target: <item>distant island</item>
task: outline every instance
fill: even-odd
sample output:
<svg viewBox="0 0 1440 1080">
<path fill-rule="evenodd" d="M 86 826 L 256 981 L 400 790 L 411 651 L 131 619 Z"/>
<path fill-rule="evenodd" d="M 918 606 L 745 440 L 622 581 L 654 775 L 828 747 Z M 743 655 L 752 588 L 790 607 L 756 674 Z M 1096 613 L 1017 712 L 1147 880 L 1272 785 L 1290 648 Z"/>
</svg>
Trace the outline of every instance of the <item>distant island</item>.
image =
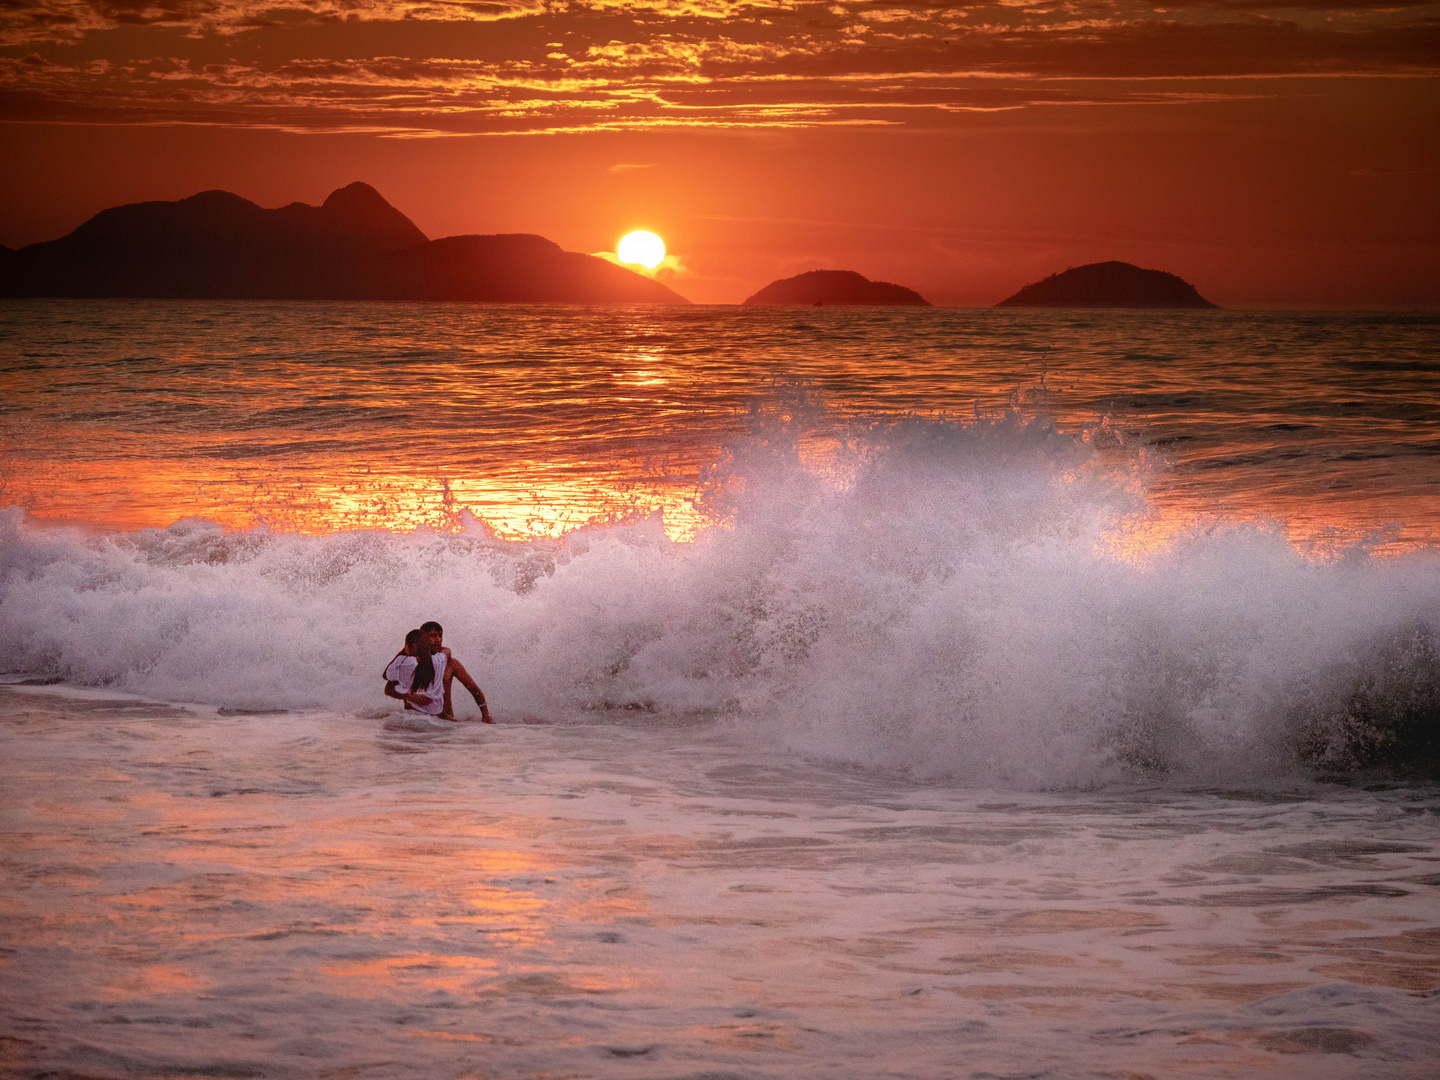
<svg viewBox="0 0 1440 1080">
<path fill-rule="evenodd" d="M 431 240 L 369 185 L 357 181 L 332 193 L 319 208 L 298 202 L 268 210 L 235 194 L 214 189 L 178 201 L 129 204 L 104 210 L 61 239 L 0 251 L 0 296 L 179 298 L 295 300 L 423 300 L 600 304 L 623 303 L 689 304 L 685 298 L 656 281 L 597 257 L 566 251 L 542 236 L 527 234 L 467 235 Z"/>
<path fill-rule="evenodd" d="M 1217 309 L 1217 305 L 1203 298 L 1194 287 L 1176 275 L 1161 271 L 1144 269 L 1122 261 L 1108 261 L 1075 267 L 1026 286 L 994 306 L 1001 307 L 1076 307 Z"/>
<path fill-rule="evenodd" d="M 872 281 L 853 271 L 816 270 L 772 282 L 744 301 L 744 305 L 793 305 L 814 306 L 837 305 L 890 305 L 933 306 L 918 293 L 906 287 L 886 282 Z"/>
</svg>

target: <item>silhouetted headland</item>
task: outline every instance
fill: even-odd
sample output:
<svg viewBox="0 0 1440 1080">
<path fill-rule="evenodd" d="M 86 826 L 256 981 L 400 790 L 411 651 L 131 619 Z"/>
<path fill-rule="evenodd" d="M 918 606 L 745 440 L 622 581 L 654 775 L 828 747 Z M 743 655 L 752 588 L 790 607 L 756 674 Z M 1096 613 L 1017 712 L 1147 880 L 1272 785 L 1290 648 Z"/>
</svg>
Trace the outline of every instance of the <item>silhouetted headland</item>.
<svg viewBox="0 0 1440 1080">
<path fill-rule="evenodd" d="M 1219 307 L 1200 296 L 1194 287 L 1176 275 L 1161 271 L 1143 269 L 1122 261 L 1109 261 L 1075 267 L 1026 286 L 995 306 L 1155 308 L 1196 308 L 1213 309 Z"/>
<path fill-rule="evenodd" d="M 886 282 L 872 281 L 853 271 L 816 270 L 772 282 L 744 301 L 746 305 L 892 305 L 933 306 L 918 293 L 906 287 Z"/>
<path fill-rule="evenodd" d="M 318 207 L 297 202 L 269 210 L 227 191 L 206 191 L 179 201 L 136 203 L 104 210 L 63 238 L 0 253 L 0 295 L 15 296 L 318 300 L 443 300 L 505 302 L 685 304 L 689 301 L 658 282 L 597 257 L 566 251 L 542 236 L 526 234 L 464 235 L 431 241 L 372 187 L 358 181 L 334 192 Z"/>
</svg>

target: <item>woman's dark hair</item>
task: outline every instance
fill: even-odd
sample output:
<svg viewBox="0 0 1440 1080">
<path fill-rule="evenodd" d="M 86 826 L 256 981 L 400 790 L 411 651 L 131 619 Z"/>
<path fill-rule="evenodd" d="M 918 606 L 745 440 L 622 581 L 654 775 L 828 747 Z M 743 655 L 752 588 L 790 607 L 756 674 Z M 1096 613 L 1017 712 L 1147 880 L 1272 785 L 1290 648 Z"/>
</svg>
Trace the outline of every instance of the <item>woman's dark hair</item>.
<svg viewBox="0 0 1440 1080">
<path fill-rule="evenodd" d="M 435 676 L 435 670 L 429 637 L 422 629 L 415 629 L 406 634 L 406 645 L 416 657 L 418 662 L 411 681 L 411 692 L 422 693 L 430 686 Z"/>
</svg>

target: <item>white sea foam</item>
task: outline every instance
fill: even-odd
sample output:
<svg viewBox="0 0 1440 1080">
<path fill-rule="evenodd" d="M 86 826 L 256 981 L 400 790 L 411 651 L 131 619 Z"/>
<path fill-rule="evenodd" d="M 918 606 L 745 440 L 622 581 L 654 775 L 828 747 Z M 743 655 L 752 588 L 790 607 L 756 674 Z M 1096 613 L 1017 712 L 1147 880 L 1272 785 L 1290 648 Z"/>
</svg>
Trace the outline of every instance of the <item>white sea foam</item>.
<svg viewBox="0 0 1440 1080">
<path fill-rule="evenodd" d="M 131 534 L 33 528 L 11 507 L 0 528 L 0 668 L 171 700 L 251 709 L 372 708 L 382 704 L 380 673 L 408 628 L 433 617 L 504 718 L 564 721 L 603 715 L 643 724 L 716 716 L 739 736 L 874 768 L 1025 786 L 1093 784 L 1139 773 L 1218 781 L 1289 775 L 1302 757 L 1341 764 L 1357 746 L 1379 760 L 1434 718 L 1440 567 L 1432 552 L 1379 560 L 1360 550 L 1319 560 L 1295 550 L 1279 532 L 1252 525 L 1213 526 L 1147 551 L 1116 541 L 1146 515 L 1136 458 L 1112 461 L 1088 443 L 1014 416 L 968 424 L 913 420 L 859 430 L 827 469 L 804 468 L 790 429 L 759 429 L 711 485 L 710 510 L 726 522 L 687 544 L 668 542 L 658 519 L 581 530 L 560 541 L 500 542 L 477 523 L 457 534 L 365 532 L 316 537 L 225 530 L 200 520 Z"/>
</svg>

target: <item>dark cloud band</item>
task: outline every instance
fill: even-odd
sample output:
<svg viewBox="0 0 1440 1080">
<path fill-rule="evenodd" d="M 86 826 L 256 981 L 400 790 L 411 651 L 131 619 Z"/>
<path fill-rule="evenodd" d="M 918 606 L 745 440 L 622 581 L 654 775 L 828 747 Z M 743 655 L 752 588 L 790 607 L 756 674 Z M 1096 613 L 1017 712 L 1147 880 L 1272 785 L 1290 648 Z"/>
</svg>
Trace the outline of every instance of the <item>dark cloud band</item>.
<svg viewBox="0 0 1440 1080">
<path fill-rule="evenodd" d="M 1254 88 L 1155 86 L 1154 81 L 1440 75 L 1440 24 L 1434 5 L 1348 5 L 1341 21 L 1311 12 L 1342 10 L 1325 0 L 1292 0 L 1293 18 L 1234 13 L 1232 0 L 1208 0 L 1157 12 L 1116 3 L 1003 5 L 968 3 L 741 5 L 725 0 L 654 4 L 594 0 L 560 9 L 529 0 L 478 4 L 305 2 L 286 9 L 289 23 L 279 26 L 280 9 L 236 0 L 14 0 L 0 15 L 7 47 L 0 49 L 0 106 L 9 121 L 218 124 L 310 130 L 368 130 L 408 136 L 689 126 L 945 125 L 964 112 L 1075 104 L 1186 104 L 1256 94 Z M 340 32 L 358 21 L 405 27 L 411 55 L 355 55 L 355 39 Z M 257 47 L 247 59 L 231 55 L 242 38 Z M 328 56 L 322 54 L 327 25 L 336 27 Z"/>
</svg>

